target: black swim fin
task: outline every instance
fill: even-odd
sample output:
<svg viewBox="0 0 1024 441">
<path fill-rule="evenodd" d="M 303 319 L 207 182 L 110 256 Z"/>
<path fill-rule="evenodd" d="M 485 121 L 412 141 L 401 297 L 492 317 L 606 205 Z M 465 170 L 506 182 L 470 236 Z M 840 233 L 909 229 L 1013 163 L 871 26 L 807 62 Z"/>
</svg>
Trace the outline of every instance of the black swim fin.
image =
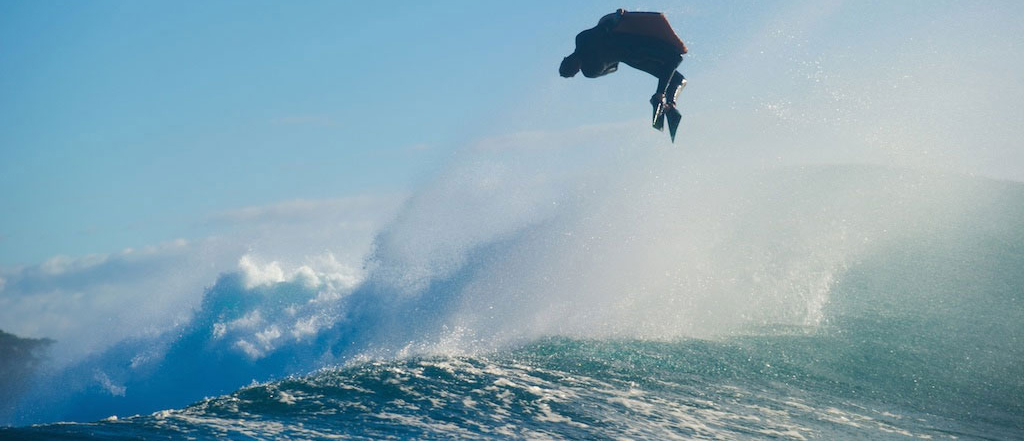
<svg viewBox="0 0 1024 441">
<path fill-rule="evenodd" d="M 678 127 L 681 121 L 681 115 L 679 111 L 673 106 L 669 111 L 663 113 L 663 117 L 666 117 L 668 119 L 670 135 L 673 143 L 675 138 Z"/>
<path fill-rule="evenodd" d="M 652 120 L 652 127 L 660 131 L 664 131 L 665 113 L 665 103 L 652 103 L 654 108 Z"/>
</svg>

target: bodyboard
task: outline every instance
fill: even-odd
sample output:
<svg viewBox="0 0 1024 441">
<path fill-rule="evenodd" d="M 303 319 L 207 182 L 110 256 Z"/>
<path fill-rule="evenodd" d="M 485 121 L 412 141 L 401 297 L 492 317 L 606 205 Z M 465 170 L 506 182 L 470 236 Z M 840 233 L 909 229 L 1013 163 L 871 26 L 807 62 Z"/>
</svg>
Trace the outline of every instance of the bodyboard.
<svg viewBox="0 0 1024 441">
<path fill-rule="evenodd" d="M 665 42 L 678 50 L 681 55 L 687 53 L 687 49 L 684 43 L 674 31 L 663 13 L 657 12 L 625 12 L 611 31 L 621 33 L 645 36 L 654 38 Z"/>
</svg>

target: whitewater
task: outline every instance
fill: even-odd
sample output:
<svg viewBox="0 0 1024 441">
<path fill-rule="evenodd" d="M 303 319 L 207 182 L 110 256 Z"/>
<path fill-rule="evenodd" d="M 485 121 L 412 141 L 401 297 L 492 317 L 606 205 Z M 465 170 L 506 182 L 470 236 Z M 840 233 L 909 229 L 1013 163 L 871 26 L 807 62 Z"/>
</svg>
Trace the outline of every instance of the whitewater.
<svg viewBox="0 0 1024 441">
<path fill-rule="evenodd" d="M 19 401 L 13 427 L 0 430 L 4 439 L 271 438 L 320 439 L 489 439 L 838 439 L 1015 439 L 1024 427 L 1024 318 L 1019 298 L 1024 280 L 1024 188 L 1022 184 L 950 173 L 868 165 L 808 165 L 755 169 L 696 163 L 682 151 L 650 149 L 639 156 L 631 144 L 593 150 L 586 137 L 571 133 L 540 149 L 536 133 L 495 139 L 476 145 L 470 158 L 455 163 L 410 198 L 376 237 L 362 272 L 347 273 L 337 265 L 288 269 L 243 257 L 239 271 L 220 275 L 189 322 L 162 334 L 125 341 L 73 365 L 40 376 Z"/>
<path fill-rule="evenodd" d="M 643 119 L 622 122 L 623 115 L 647 115 L 650 78 L 622 71 L 599 82 L 567 82 L 546 71 L 518 109 L 494 109 L 487 136 L 453 146 L 450 160 L 394 200 L 370 196 L 332 200 L 326 216 L 308 199 L 270 206 L 271 218 L 314 217 L 290 230 L 258 225 L 241 242 L 258 244 L 255 250 L 213 238 L 95 258 L 67 259 L 0 273 L 5 330 L 39 337 L 62 331 L 51 359 L 0 397 L 0 439 L 979 439 L 1024 440 L 1024 190 L 1014 158 L 1020 138 L 1020 76 L 1012 54 L 1021 39 L 1012 14 L 957 7 L 936 17 L 914 15 L 914 27 L 889 17 L 894 34 L 862 35 L 842 7 L 903 9 L 907 4 L 828 2 L 840 26 L 815 33 L 822 1 L 780 8 L 779 19 L 723 39 L 694 20 L 693 53 L 682 66 L 690 82 L 680 99 L 684 125 L 674 146 Z M 100 306 L 77 315 L 78 300 L 58 288 L 66 280 L 97 290 Z M 235 221 L 267 213 L 259 207 L 223 215 Z M 227 256 L 233 267 L 209 268 L 205 255 Z M 178 273 L 202 273 L 201 288 L 191 288 Z M 300 258 L 266 251 L 294 244 Z M 989 27 L 990 15 L 1006 16 L 1008 28 Z M 586 104 L 587 111 L 568 116 L 565 103 Z M 696 50 L 711 40 L 725 48 L 722 53 Z M 374 214 L 355 221 L 338 214 L 347 210 Z M 810 43 L 819 37 L 829 44 L 818 53 Z"/>
</svg>

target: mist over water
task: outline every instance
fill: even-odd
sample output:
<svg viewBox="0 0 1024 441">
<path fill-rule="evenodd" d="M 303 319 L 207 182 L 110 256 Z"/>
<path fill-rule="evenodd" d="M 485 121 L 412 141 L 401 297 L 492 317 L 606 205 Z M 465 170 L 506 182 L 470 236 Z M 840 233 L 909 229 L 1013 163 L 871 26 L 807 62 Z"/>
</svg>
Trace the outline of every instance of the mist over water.
<svg viewBox="0 0 1024 441">
<path fill-rule="evenodd" d="M 1024 246 L 1024 187 L 1019 183 L 969 175 L 1007 177 L 1017 171 L 957 160 L 967 151 L 998 148 L 1008 129 L 970 139 L 959 129 L 941 129 L 948 115 L 927 107 L 940 80 L 922 75 L 935 66 L 875 61 L 878 74 L 867 80 L 842 56 L 819 56 L 806 50 L 817 16 L 806 11 L 803 22 L 769 23 L 747 48 L 704 60 L 719 70 L 689 76 L 683 132 L 674 147 L 642 121 L 515 133 L 470 143 L 440 172 L 412 193 L 391 219 L 375 230 L 361 267 L 327 253 L 287 262 L 272 253 L 245 252 L 235 270 L 212 279 L 191 317 L 163 331 L 126 339 L 67 367 L 45 372 L 2 422 L 86 421 L 183 407 L 204 397 L 233 394 L 160 416 L 202 426 L 211 408 L 245 422 L 233 398 L 264 394 L 274 400 L 242 399 L 253 415 L 287 413 L 301 392 L 357 407 L 370 401 L 331 389 L 385 391 L 392 372 L 423 381 L 424 397 L 459 389 L 442 374 L 424 380 L 415 373 L 444 371 L 470 382 L 487 380 L 527 398 L 530 386 L 586 396 L 600 410 L 631 402 L 626 422 L 639 410 L 710 397 L 735 404 L 735 426 L 768 407 L 838 425 L 827 409 L 836 400 L 850 405 L 835 411 L 844 418 L 880 414 L 927 413 L 940 416 L 921 433 L 946 425 L 944 418 L 981 427 L 969 433 L 984 435 L 988 424 L 1012 434 L 1022 428 L 1024 310 L 1020 303 Z M 522 397 L 525 418 L 601 420 L 581 410 Z M 939 109 L 966 108 L 990 87 L 969 81 Z M 649 386 L 666 377 L 689 392 L 640 398 L 634 383 Z M 540 88 L 552 102 L 568 101 L 578 92 L 562 81 Z M 529 102 L 538 119 L 562 116 L 562 109 Z M 745 402 L 720 382 L 752 396 L 771 388 L 767 402 Z M 909 43 L 895 52 L 913 61 L 925 54 Z M 759 434 L 794 433 L 805 433 L 780 423 Z M 381 413 L 416 412 L 381 401 Z M 533 369 L 550 369 L 550 383 L 535 380 Z M 883 416 L 877 425 L 891 431 L 899 418 Z M 504 389 L 491 397 L 497 409 L 507 404 Z M 974 113 L 964 125 L 987 127 Z M 452 404 L 480 398 L 465 391 Z M 662 431 L 662 419 L 643 420 Z M 809 433 L 828 434 L 825 424 Z M 691 432 L 712 438 L 718 431 Z"/>
<path fill-rule="evenodd" d="M 695 438 L 779 436 L 786 438 L 922 436 L 1006 437 L 1024 428 L 1019 341 L 1024 332 L 1019 296 L 1024 239 L 1024 185 L 941 173 L 871 166 L 809 166 L 741 171 L 675 163 L 672 154 L 656 153 L 640 162 L 619 162 L 620 176 L 592 174 L 596 163 L 550 176 L 540 150 L 514 149 L 457 164 L 412 199 L 379 234 L 363 275 L 349 280 L 320 267 L 292 271 L 247 261 L 239 273 L 222 275 L 189 325 L 161 339 L 127 343 L 56 377 L 72 391 L 40 396 L 65 405 L 35 418 L 93 420 L 113 413 L 123 418 L 80 428 L 111 433 L 325 437 L 339 432 L 361 437 L 401 432 L 411 437 L 601 437 L 616 433 L 644 437 L 684 432 Z M 220 395 L 184 409 L 125 419 L 126 415 L 183 406 L 200 395 Z M 589 159 L 616 162 L 621 150 L 590 151 Z M 322 368 L 327 369 L 264 384 L 244 385 Z M 81 434 L 75 425 L 38 431 Z M 309 418 L 330 409 L 333 416 Z"/>
<path fill-rule="evenodd" d="M 931 311 L 934 305 L 964 304 L 957 292 L 942 284 L 906 288 L 902 278 L 929 280 L 934 263 L 977 254 L 975 242 L 1006 241 L 1011 249 L 992 258 L 1012 267 L 1014 247 L 1020 246 L 1021 185 L 918 170 L 869 166 L 793 166 L 763 169 L 692 163 L 684 150 L 641 149 L 629 144 L 647 142 L 642 136 L 618 144 L 593 142 L 620 128 L 589 128 L 573 133 L 512 136 L 479 144 L 413 196 L 378 234 L 362 271 L 327 260 L 292 269 L 246 256 L 238 273 L 221 275 L 188 324 L 158 337 L 127 341 L 81 363 L 43 378 L 19 410 L 20 422 L 93 419 L 179 407 L 203 396 L 229 393 L 249 383 L 305 373 L 321 367 L 416 356 L 474 356 L 510 350 L 536 340 L 558 336 L 589 340 L 686 341 L 693 338 L 717 340 L 755 336 L 828 336 L 838 323 L 840 332 L 859 332 L 865 320 L 882 320 L 871 312 L 881 304 L 891 304 L 898 324 L 923 321 L 910 335 L 921 335 L 955 323 L 990 320 L 1000 302 L 986 299 L 987 309 Z M 1005 324 L 986 333 L 963 334 L 967 348 L 991 337 L 999 351 L 976 353 L 972 366 L 996 366 L 989 373 L 1004 383 L 1020 351 L 1005 352 L 1022 331 L 1015 323 L 1020 311 L 1011 296 Z M 985 276 L 972 264 L 959 277 L 981 284 L 974 296 L 1009 295 L 1021 282 L 1005 275 Z M 823 355 L 837 349 L 819 341 L 803 363 L 849 363 Z M 909 261 L 893 267 L 892 258 L 912 246 L 924 247 Z M 877 345 L 891 337 L 884 333 L 871 339 Z M 1011 292 L 991 291 L 999 286 L 1008 286 Z M 46 384 L 65 385 L 57 391 Z"/>
</svg>

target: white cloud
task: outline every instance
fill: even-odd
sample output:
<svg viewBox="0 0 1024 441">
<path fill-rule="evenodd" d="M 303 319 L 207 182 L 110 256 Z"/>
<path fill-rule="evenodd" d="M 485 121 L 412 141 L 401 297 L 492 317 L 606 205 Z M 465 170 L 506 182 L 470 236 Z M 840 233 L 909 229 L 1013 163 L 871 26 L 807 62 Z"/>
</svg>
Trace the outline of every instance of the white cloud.
<svg viewBox="0 0 1024 441">
<path fill-rule="evenodd" d="M 117 253 L 88 255 L 78 258 L 59 256 L 36 265 L 0 270 L 6 281 L 0 301 L 0 321 L 4 328 L 20 335 L 54 338 L 58 361 L 66 362 L 126 338 L 156 333 L 187 319 L 200 300 L 205 286 L 211 284 L 230 261 L 229 256 L 238 252 L 237 245 L 230 245 L 218 240 L 209 239 L 191 243 L 181 240 L 151 246 L 138 250 L 125 250 Z"/>
<path fill-rule="evenodd" d="M 402 195 L 371 196 L 365 195 L 324 199 L 296 199 L 268 205 L 251 206 L 216 212 L 208 218 L 209 223 L 227 223 L 234 226 L 241 224 L 264 224 L 284 221 L 297 222 L 307 221 L 316 222 L 328 220 L 332 216 L 344 217 L 349 222 L 365 219 L 372 219 L 393 211 L 403 197 Z"/>
<path fill-rule="evenodd" d="M 62 255 L 56 256 L 40 264 L 38 268 L 42 274 L 54 276 L 60 275 L 74 271 L 78 271 L 99 265 L 107 261 L 110 256 L 103 254 L 93 254 L 75 258 Z"/>
</svg>

